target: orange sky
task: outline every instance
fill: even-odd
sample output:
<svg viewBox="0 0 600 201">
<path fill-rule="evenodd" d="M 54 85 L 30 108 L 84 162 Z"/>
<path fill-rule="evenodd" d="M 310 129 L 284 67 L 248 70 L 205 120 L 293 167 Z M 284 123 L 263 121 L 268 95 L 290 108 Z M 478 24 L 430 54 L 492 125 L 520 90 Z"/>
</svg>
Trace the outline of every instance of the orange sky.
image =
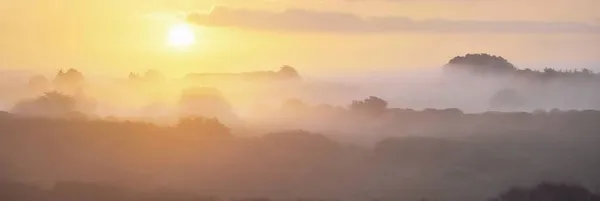
<svg viewBox="0 0 600 201">
<path fill-rule="evenodd" d="M 349 72 L 431 67 L 441 65 L 451 57 L 470 52 L 487 52 L 504 56 L 517 64 L 580 63 L 600 63 L 600 13 L 592 9 L 600 7 L 600 1 L 594 0 L 167 0 L 0 0 L 0 25 L 4 28 L 0 35 L 0 66 L 4 69 L 22 69 L 46 71 L 73 67 L 91 71 L 124 74 L 130 71 L 142 71 L 149 68 L 155 68 L 172 75 L 180 75 L 186 72 L 225 72 L 275 69 L 278 65 L 287 64 L 295 66 L 304 72 Z M 199 13 L 201 21 L 194 21 L 198 43 L 184 50 L 174 50 L 165 43 L 169 28 L 183 22 L 190 13 Z M 406 21 L 407 25 L 397 25 Z"/>
</svg>

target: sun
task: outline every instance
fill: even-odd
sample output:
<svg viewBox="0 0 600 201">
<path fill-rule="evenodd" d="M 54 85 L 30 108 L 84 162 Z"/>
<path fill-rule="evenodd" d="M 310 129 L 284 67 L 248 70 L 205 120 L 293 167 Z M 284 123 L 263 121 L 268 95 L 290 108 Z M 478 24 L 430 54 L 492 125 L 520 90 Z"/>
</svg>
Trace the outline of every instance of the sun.
<svg viewBox="0 0 600 201">
<path fill-rule="evenodd" d="M 169 46 L 177 48 L 181 48 L 190 46 L 194 44 L 196 40 L 196 36 L 194 31 L 193 28 L 186 24 L 180 24 L 171 27 L 168 32 L 167 38 L 167 42 Z"/>
</svg>

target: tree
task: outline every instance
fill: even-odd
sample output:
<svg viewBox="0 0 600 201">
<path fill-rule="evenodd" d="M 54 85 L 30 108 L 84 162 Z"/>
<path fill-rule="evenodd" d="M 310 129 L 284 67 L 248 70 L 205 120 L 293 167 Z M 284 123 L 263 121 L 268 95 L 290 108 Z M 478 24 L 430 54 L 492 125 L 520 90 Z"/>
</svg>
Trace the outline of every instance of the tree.
<svg viewBox="0 0 600 201">
<path fill-rule="evenodd" d="M 362 113 L 373 114 L 380 114 L 386 111 L 388 104 L 388 102 L 380 98 L 374 96 L 370 96 L 370 97 L 364 100 L 360 101 L 353 101 L 353 102 L 350 106 L 350 110 Z"/>
<path fill-rule="evenodd" d="M 157 70 L 153 69 L 151 69 L 144 73 L 144 76 L 145 80 L 151 83 L 161 83 L 165 81 L 166 80 L 166 76 L 161 72 Z"/>
<path fill-rule="evenodd" d="M 232 110 L 231 104 L 227 101 L 219 90 L 215 88 L 201 87 L 195 87 L 184 90 L 181 96 L 179 103 L 181 115 L 184 117 L 196 116 L 200 116 L 210 118 L 217 118 L 221 121 L 231 123 L 237 123 L 239 120 Z"/>
<path fill-rule="evenodd" d="M 583 68 L 581 71 L 581 73 L 587 76 L 593 76 L 594 74 L 595 73 L 591 70 L 586 68 Z"/>
<path fill-rule="evenodd" d="M 276 73 L 279 78 L 286 79 L 292 79 L 290 80 L 296 79 L 300 79 L 300 76 L 297 70 L 290 66 L 286 65 L 283 65 L 277 73 Z"/>
<path fill-rule="evenodd" d="M 228 127 L 221 123 L 218 119 L 214 118 L 188 117 L 180 120 L 177 126 L 178 129 L 184 133 L 190 133 L 197 134 L 203 137 L 212 138 L 224 138 L 224 137 L 228 138 L 232 136 Z"/>
<path fill-rule="evenodd" d="M 140 79 L 140 75 L 139 74 L 134 72 L 130 72 L 128 76 L 128 79 L 132 81 L 136 81 Z"/>
<path fill-rule="evenodd" d="M 62 69 L 58 71 L 53 81 L 56 89 L 60 92 L 65 93 L 72 95 L 80 93 L 82 92 L 84 81 L 84 77 L 82 73 L 75 69 L 72 68 L 65 72 Z"/>
<path fill-rule="evenodd" d="M 543 72 L 545 73 L 543 74 L 549 77 L 552 77 L 557 75 L 561 73 L 560 72 L 555 70 L 556 69 L 550 68 L 545 67 Z"/>
<path fill-rule="evenodd" d="M 16 104 L 12 110 L 16 114 L 28 116 L 55 117 L 64 117 L 76 111 L 76 100 L 71 97 L 58 92 L 48 92 L 41 96 L 32 100 L 28 100 L 22 101 Z"/>
<path fill-rule="evenodd" d="M 483 53 L 481 54 L 467 54 L 464 56 L 457 56 L 450 60 L 446 66 L 447 69 L 457 70 L 461 70 L 473 73 L 484 74 L 506 74 L 513 73 L 517 70 L 515 66 L 504 58 L 500 56 L 497 56 Z"/>
</svg>

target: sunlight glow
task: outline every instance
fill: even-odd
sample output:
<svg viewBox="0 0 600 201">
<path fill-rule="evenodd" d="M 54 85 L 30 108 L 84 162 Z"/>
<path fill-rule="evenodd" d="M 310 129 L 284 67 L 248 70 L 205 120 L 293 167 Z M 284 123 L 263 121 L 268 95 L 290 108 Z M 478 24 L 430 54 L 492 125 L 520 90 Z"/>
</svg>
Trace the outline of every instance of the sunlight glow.
<svg viewBox="0 0 600 201">
<path fill-rule="evenodd" d="M 193 45 L 196 41 L 196 35 L 193 29 L 193 28 L 188 25 L 184 24 L 180 24 L 172 27 L 169 30 L 167 38 L 168 45 L 172 47 L 179 48 L 187 47 Z"/>
</svg>

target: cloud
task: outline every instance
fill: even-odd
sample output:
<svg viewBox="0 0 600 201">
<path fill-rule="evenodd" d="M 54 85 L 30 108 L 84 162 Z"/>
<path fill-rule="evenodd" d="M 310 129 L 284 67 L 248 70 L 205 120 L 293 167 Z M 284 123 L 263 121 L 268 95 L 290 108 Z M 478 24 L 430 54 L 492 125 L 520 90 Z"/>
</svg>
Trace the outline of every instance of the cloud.
<svg viewBox="0 0 600 201">
<path fill-rule="evenodd" d="M 349 13 L 325 12 L 297 9 L 288 9 L 282 12 L 275 12 L 256 10 L 237 9 L 221 6 L 213 8 L 210 13 L 193 13 L 188 15 L 188 20 L 193 23 L 204 26 L 219 27 L 235 27 L 249 29 L 292 32 L 324 32 L 357 33 L 414 32 L 453 33 L 591 33 L 596 34 L 600 33 L 600 26 L 574 22 L 548 22 L 526 21 L 492 21 L 436 19 L 426 20 L 416 20 L 406 17 L 391 16 L 383 17 L 369 17 L 365 18 Z"/>
</svg>

